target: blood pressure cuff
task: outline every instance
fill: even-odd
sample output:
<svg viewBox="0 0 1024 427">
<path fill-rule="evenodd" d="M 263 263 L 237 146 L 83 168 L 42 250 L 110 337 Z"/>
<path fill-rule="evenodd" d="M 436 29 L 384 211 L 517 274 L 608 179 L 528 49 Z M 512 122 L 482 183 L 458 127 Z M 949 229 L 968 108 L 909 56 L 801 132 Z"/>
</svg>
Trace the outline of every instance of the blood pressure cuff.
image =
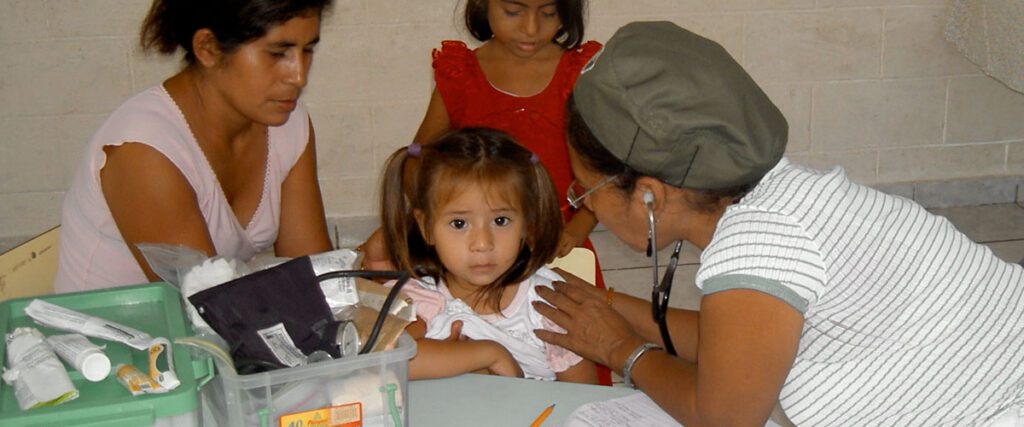
<svg viewBox="0 0 1024 427">
<path fill-rule="evenodd" d="M 264 370 L 295 366 L 306 362 L 305 356 L 320 347 L 324 330 L 335 320 L 321 290 L 309 257 L 299 257 L 274 267 L 247 275 L 192 295 L 189 299 L 206 322 L 229 343 L 232 355 L 240 372 L 243 365 L 259 365 Z"/>
</svg>

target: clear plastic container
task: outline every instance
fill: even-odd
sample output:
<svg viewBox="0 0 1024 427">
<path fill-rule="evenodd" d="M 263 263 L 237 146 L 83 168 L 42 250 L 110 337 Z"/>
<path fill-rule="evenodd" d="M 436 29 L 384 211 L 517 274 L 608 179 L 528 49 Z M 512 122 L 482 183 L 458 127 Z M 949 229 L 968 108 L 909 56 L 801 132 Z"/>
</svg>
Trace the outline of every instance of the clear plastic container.
<svg viewBox="0 0 1024 427">
<path fill-rule="evenodd" d="M 416 342 L 403 332 L 396 347 L 389 351 L 349 357 L 307 365 L 241 376 L 225 370 L 217 360 L 217 376 L 202 389 L 205 425 L 224 427 L 257 426 L 261 427 L 322 425 L 385 426 L 397 427 L 407 425 L 408 362 L 416 352 Z"/>
</svg>

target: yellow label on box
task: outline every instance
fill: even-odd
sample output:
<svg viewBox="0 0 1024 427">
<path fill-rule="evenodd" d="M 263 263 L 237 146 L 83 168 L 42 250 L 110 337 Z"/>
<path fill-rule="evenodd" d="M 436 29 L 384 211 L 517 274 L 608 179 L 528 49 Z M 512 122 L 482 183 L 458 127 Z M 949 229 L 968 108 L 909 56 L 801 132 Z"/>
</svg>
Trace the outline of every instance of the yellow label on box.
<svg viewBox="0 0 1024 427">
<path fill-rule="evenodd" d="M 362 427 L 362 406 L 360 401 L 348 404 L 317 409 L 303 412 L 284 415 L 279 418 L 279 427 Z"/>
</svg>

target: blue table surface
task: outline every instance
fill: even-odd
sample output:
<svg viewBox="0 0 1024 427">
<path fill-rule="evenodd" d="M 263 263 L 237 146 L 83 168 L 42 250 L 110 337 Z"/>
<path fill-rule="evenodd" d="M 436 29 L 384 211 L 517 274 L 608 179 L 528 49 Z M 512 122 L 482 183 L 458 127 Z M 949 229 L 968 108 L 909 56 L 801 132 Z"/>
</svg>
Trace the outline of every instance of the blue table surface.
<svg viewBox="0 0 1024 427">
<path fill-rule="evenodd" d="M 457 377 L 433 380 L 409 381 L 409 425 L 416 427 L 449 426 L 507 426 L 528 427 L 546 407 L 556 403 L 555 409 L 545 421 L 542 426 L 556 426 L 561 424 L 569 414 L 582 404 L 625 396 L 638 392 L 630 388 L 587 385 L 561 382 L 554 382 L 472 374 L 466 374 Z"/>
</svg>

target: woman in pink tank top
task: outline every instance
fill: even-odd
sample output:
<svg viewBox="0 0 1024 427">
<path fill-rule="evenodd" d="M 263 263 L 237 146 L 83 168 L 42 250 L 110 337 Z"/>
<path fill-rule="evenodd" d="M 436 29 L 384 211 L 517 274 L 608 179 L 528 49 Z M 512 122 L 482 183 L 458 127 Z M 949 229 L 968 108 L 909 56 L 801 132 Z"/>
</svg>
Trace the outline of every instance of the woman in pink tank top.
<svg viewBox="0 0 1024 427">
<path fill-rule="evenodd" d="M 207 253 L 246 260 L 272 247 L 277 256 L 293 257 L 331 249 L 317 177 L 314 135 L 308 113 L 298 100 L 306 83 L 315 45 L 319 40 L 321 15 L 334 1 L 262 0 L 223 3 L 214 8 L 201 3 L 155 0 L 141 30 L 142 47 L 168 55 L 184 50 L 185 68 L 162 83 L 129 99 L 110 116 L 89 143 L 64 202 L 59 267 L 54 289 L 58 292 L 79 291 L 158 280 L 138 251 L 137 243 L 181 244 Z"/>
</svg>

